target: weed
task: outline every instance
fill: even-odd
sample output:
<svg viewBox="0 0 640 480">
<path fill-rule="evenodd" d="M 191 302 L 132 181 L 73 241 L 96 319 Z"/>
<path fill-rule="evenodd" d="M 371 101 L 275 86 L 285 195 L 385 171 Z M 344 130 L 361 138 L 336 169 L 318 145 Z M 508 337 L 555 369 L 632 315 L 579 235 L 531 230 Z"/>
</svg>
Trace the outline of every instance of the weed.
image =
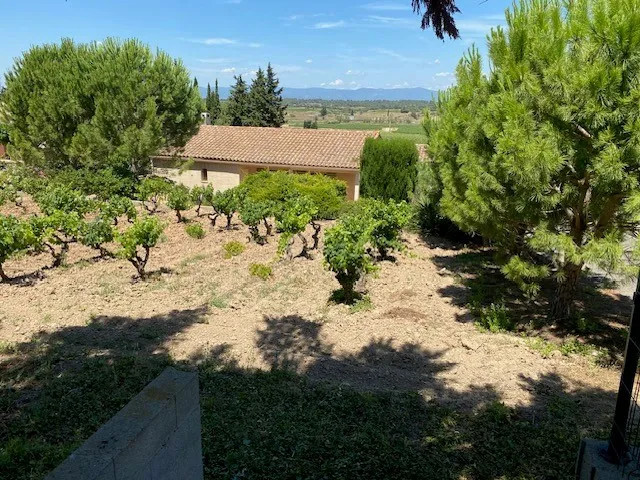
<svg viewBox="0 0 640 480">
<path fill-rule="evenodd" d="M 185 268 L 183 267 L 188 267 L 198 263 L 206 259 L 208 255 L 202 254 L 198 254 L 191 256 L 184 259 L 180 261 L 179 266 Z"/>
<path fill-rule="evenodd" d="M 262 280 L 266 280 L 272 276 L 272 267 L 268 265 L 260 264 L 256 263 L 252 263 L 249 268 L 251 275 L 256 276 L 262 279 Z"/>
<path fill-rule="evenodd" d="M 16 343 L 7 341 L 5 340 L 0 340 L 0 354 L 13 354 L 17 353 L 18 349 L 18 345 Z"/>
<path fill-rule="evenodd" d="M 493 333 L 508 331 L 513 331 L 515 327 L 515 323 L 511 318 L 508 310 L 503 303 L 492 303 L 488 306 L 479 306 L 476 302 L 471 308 L 473 314 L 477 317 L 476 324 L 481 330 L 489 331 Z"/>
<path fill-rule="evenodd" d="M 360 312 L 365 312 L 370 310 L 374 308 L 374 306 L 369 296 L 365 295 L 355 301 L 349 308 L 349 313 L 352 314 Z"/>
<path fill-rule="evenodd" d="M 557 346 L 553 343 L 542 339 L 537 337 L 533 337 L 531 338 L 527 338 L 525 342 L 528 348 L 537 352 L 544 358 L 549 358 L 553 352 L 557 350 Z"/>
<path fill-rule="evenodd" d="M 205 230 L 200 223 L 190 223 L 185 227 L 185 231 L 190 238 L 200 239 L 204 238 L 206 234 Z"/>
<path fill-rule="evenodd" d="M 227 303 L 225 299 L 216 292 L 213 292 L 209 301 L 209 306 L 214 308 L 221 309 L 227 308 Z"/>
<path fill-rule="evenodd" d="M 243 253 L 245 249 L 245 245 L 240 242 L 236 241 L 231 241 L 224 244 L 223 247 L 225 253 L 223 258 L 229 259 L 233 257 L 238 256 Z"/>
</svg>

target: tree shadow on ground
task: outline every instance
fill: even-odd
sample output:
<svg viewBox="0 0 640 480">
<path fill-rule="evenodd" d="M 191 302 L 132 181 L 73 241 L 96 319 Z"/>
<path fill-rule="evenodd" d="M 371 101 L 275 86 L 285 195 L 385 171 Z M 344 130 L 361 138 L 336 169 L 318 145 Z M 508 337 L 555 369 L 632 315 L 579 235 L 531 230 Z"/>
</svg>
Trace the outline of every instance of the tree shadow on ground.
<svg viewBox="0 0 640 480">
<path fill-rule="evenodd" d="M 559 377 L 551 375 L 537 379 L 521 379 L 533 398 L 528 405 L 513 409 L 501 405 L 499 394 L 489 387 L 463 391 L 454 390 L 438 376 L 453 366 L 441 360 L 442 353 L 410 344 L 398 344 L 391 339 L 375 339 L 354 354 L 345 354 L 323 339 L 322 325 L 297 316 L 266 317 L 264 327 L 255 333 L 258 353 L 272 369 L 268 371 L 240 368 L 229 345 L 222 343 L 193 354 L 187 361 L 177 362 L 170 357 L 170 346 L 186 328 L 204 321 L 205 307 L 142 318 L 99 316 L 85 326 L 74 326 L 36 335 L 0 356 L 0 479 L 40 479 L 170 364 L 185 369 L 198 368 L 200 374 L 205 478 L 248 479 L 395 479 L 488 479 L 569 478 L 581 435 L 603 435 L 614 401 L 612 393 L 586 387 L 569 390 Z"/>
<path fill-rule="evenodd" d="M 522 333 L 537 335 L 554 342 L 559 343 L 570 337 L 595 347 L 607 350 L 611 362 L 620 363 L 623 356 L 626 339 L 627 328 L 631 313 L 632 302 L 630 298 L 610 289 L 612 284 L 607 278 L 593 274 L 587 274 L 580 282 L 575 316 L 571 321 L 561 324 L 551 321 L 548 316 L 551 301 L 555 294 L 555 286 L 551 280 L 542 283 L 540 294 L 533 300 L 526 299 L 516 285 L 505 278 L 494 260 L 494 252 L 487 249 L 459 253 L 451 256 L 436 256 L 431 259 L 440 270 L 440 275 L 452 276 L 456 283 L 438 290 L 442 296 L 450 298 L 453 304 L 464 307 L 475 305 L 486 307 L 492 304 L 503 304 L 508 308 L 510 316 L 517 322 L 516 330 Z M 459 322 L 474 322 L 477 318 L 468 311 L 457 316 Z"/>
</svg>

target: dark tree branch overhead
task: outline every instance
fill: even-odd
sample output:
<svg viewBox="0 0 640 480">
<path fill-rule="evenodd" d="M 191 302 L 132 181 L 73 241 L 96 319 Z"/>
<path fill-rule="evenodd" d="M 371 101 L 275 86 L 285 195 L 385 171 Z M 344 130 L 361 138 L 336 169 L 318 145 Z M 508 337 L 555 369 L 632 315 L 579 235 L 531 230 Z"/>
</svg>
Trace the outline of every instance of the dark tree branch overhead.
<svg viewBox="0 0 640 480">
<path fill-rule="evenodd" d="M 422 30 L 432 27 L 436 35 L 440 39 L 444 39 L 445 34 L 454 39 L 459 38 L 459 32 L 455 24 L 453 15 L 460 11 L 455 4 L 455 0 L 412 0 L 413 11 L 417 14 L 421 14 L 424 9 L 421 25 Z"/>
</svg>

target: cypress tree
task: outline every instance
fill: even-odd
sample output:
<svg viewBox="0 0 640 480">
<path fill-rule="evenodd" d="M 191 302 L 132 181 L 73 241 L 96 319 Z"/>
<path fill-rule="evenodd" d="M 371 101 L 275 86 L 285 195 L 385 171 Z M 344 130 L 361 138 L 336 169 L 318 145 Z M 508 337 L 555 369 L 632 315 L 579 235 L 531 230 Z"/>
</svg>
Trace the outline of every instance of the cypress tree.
<svg viewBox="0 0 640 480">
<path fill-rule="evenodd" d="M 266 116 L 267 120 L 267 125 L 273 127 L 280 127 L 285 123 L 286 111 L 287 105 L 283 104 L 282 93 L 283 89 L 279 85 L 279 81 L 270 63 L 269 63 L 267 68 L 266 83 L 266 87 L 269 99 L 268 106 L 268 112 Z"/>
<path fill-rule="evenodd" d="M 221 103 L 219 93 L 218 79 L 215 79 L 215 85 L 214 92 L 212 96 L 211 105 L 212 105 L 210 113 L 213 124 L 220 118 L 221 114 Z"/>
<path fill-rule="evenodd" d="M 213 109 L 211 88 L 209 82 L 207 85 L 207 90 L 205 99 L 206 109 L 207 111 L 210 115 L 213 121 Z"/>
<path fill-rule="evenodd" d="M 227 124 L 233 126 L 245 126 L 250 124 L 250 101 L 249 94 L 247 90 L 247 86 L 241 75 L 234 77 L 236 81 L 235 85 L 231 89 L 229 98 L 226 105 L 225 114 L 225 119 Z"/>
</svg>

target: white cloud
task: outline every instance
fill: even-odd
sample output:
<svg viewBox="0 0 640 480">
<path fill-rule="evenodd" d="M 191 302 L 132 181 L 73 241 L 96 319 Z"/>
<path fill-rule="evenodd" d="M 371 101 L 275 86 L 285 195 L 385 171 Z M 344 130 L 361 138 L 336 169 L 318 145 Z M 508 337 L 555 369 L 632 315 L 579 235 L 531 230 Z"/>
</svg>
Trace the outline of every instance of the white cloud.
<svg viewBox="0 0 640 480">
<path fill-rule="evenodd" d="M 321 86 L 326 86 L 326 83 L 324 82 L 319 85 Z"/>
<path fill-rule="evenodd" d="M 448 77 L 452 76 L 452 72 L 440 72 L 435 74 L 436 77 Z"/>
<path fill-rule="evenodd" d="M 180 37 L 179 40 L 188 42 L 201 44 L 211 46 L 229 46 L 233 45 L 238 46 L 253 48 L 259 48 L 263 45 L 259 43 L 246 43 L 240 42 L 234 39 L 218 37 L 208 38 L 188 38 Z"/>
<path fill-rule="evenodd" d="M 236 68 L 234 67 L 229 67 L 221 70 L 221 73 L 226 74 L 232 74 L 236 72 Z"/>
<path fill-rule="evenodd" d="M 391 17 L 375 15 L 370 15 L 366 17 L 367 21 L 384 25 L 391 26 L 415 26 L 415 20 L 405 18 Z"/>
<path fill-rule="evenodd" d="M 440 59 L 437 59 L 432 63 L 436 64 L 436 65 L 441 63 Z"/>
<path fill-rule="evenodd" d="M 309 64 L 313 63 L 313 60 L 312 59 L 309 59 L 305 60 L 306 65 L 307 64 Z"/>
<path fill-rule="evenodd" d="M 340 86 L 344 84 L 344 81 L 341 79 L 337 79 L 329 83 L 329 85 L 332 86 Z"/>
<path fill-rule="evenodd" d="M 347 24 L 344 21 L 340 20 L 341 21 L 331 22 L 322 22 L 316 23 L 313 27 L 313 29 L 330 29 L 343 27 Z"/>
<path fill-rule="evenodd" d="M 382 11 L 407 11 L 407 5 L 398 3 L 390 3 L 377 2 L 375 3 L 371 3 L 363 5 L 362 4 L 362 8 L 369 10 Z"/>
<path fill-rule="evenodd" d="M 352 70 L 350 69 L 345 72 L 345 75 L 350 76 L 357 76 L 364 75 L 364 72 L 357 70 Z"/>
<path fill-rule="evenodd" d="M 419 63 L 422 61 L 419 59 L 413 58 L 405 56 L 392 50 L 386 49 L 376 49 L 377 53 L 391 57 L 402 62 L 413 63 Z"/>
</svg>

